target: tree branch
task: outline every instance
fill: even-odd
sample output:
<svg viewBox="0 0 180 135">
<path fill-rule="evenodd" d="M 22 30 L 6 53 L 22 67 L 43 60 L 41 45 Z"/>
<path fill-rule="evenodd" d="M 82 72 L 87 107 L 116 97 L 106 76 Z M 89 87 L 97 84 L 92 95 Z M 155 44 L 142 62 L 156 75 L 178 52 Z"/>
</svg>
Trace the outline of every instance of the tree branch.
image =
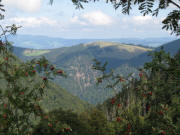
<svg viewBox="0 0 180 135">
<path fill-rule="evenodd" d="M 179 5 L 173 1 L 171 0 L 169 0 L 169 3 L 171 3 L 180 9 L 180 5 Z"/>
</svg>

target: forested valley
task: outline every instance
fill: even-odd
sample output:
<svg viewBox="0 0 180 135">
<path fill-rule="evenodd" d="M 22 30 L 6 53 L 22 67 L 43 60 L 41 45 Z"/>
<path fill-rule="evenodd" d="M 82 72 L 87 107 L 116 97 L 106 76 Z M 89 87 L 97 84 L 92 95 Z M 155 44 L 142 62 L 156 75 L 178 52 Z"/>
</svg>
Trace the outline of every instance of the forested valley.
<svg viewBox="0 0 180 135">
<path fill-rule="evenodd" d="M 136 44 L 120 43 L 122 39 L 97 41 L 95 39 L 69 40 L 60 39 L 56 38 L 56 44 L 65 42 L 66 44 L 77 43 L 76 45 L 56 48 L 37 49 L 13 46 L 13 40 L 18 41 L 18 45 L 35 43 L 41 46 L 47 41 L 49 45 L 55 38 L 46 38 L 38 36 L 34 39 L 34 37 L 29 35 L 19 37 L 16 35 L 21 27 L 14 24 L 10 26 L 4 26 L 4 24 L 0 24 L 1 33 L 0 38 L 0 134 L 5 135 L 179 135 L 180 133 L 180 39 L 172 40 L 162 44 L 158 47 L 152 47 L 138 44 L 140 41 Z M 155 1 L 151 0 L 145 1 L 137 1 L 133 2 L 138 5 L 140 11 L 145 15 L 150 12 L 158 15 L 159 11 L 168 7 L 168 4 L 173 4 L 179 9 L 178 2 L 168 1 L 160 1 L 158 8 L 155 10 L 151 9 Z M 174 34 L 179 35 L 179 26 L 178 22 L 180 17 L 179 10 L 173 10 L 163 22 L 163 29 L 169 30 Z M 118 1 L 110 1 L 116 10 L 121 5 L 123 14 L 129 14 L 132 1 L 121 0 L 119 4 Z M 83 3 L 88 4 L 89 0 L 72 0 L 73 4 L 78 8 L 83 8 Z M 4 5 L 0 1 L 0 21 L 4 21 Z M 51 0 L 50 4 L 55 4 Z M 40 41 L 37 38 L 42 38 Z"/>
</svg>

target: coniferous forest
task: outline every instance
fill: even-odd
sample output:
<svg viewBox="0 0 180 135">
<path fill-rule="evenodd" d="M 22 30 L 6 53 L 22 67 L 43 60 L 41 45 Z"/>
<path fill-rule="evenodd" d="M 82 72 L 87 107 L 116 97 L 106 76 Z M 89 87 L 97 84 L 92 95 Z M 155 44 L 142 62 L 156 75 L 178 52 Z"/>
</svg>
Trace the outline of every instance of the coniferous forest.
<svg viewBox="0 0 180 135">
<path fill-rule="evenodd" d="M 177 49 L 179 46 L 179 40 L 170 43 L 156 49 L 147 47 L 108 42 L 96 42 L 88 44 L 80 44 L 74 47 L 50 50 L 38 50 L 19 48 L 15 47 L 9 40 L 9 36 L 15 36 L 18 31 L 21 27 L 14 24 L 10 26 L 5 26 L 0 24 L 1 33 L 0 38 L 0 132 L 1 135 L 180 135 L 180 53 Z M 179 35 L 179 30 L 180 6 L 176 2 L 169 0 L 160 0 L 157 9 L 152 8 L 156 4 L 154 0 L 122 0 L 118 1 L 114 0 L 110 0 L 109 3 L 113 4 L 115 9 L 122 7 L 123 14 L 129 14 L 132 4 L 138 5 L 141 13 L 145 15 L 149 14 L 158 15 L 159 11 L 167 8 L 169 4 L 174 4 L 178 9 L 169 13 L 163 21 L 163 29 L 169 30 L 174 34 Z M 83 8 L 83 3 L 88 4 L 89 0 L 72 0 L 76 8 Z M 2 5 L 0 0 L 0 21 L 4 20 L 5 15 L 4 5 Z M 75 69 L 74 71 L 66 70 L 68 66 L 72 66 L 71 69 Z M 79 80 L 87 76 L 89 78 L 85 81 Z M 78 84 L 70 78 L 74 76 Z M 87 87 L 88 91 L 83 92 Z M 166 48 L 171 46 L 171 50 Z M 82 64 L 77 64 L 79 60 Z M 119 47 L 120 51 L 115 47 Z M 92 83 L 94 87 L 90 87 Z M 87 73 L 82 75 L 82 72 Z M 53 4 L 53 1 L 49 1 Z"/>
</svg>

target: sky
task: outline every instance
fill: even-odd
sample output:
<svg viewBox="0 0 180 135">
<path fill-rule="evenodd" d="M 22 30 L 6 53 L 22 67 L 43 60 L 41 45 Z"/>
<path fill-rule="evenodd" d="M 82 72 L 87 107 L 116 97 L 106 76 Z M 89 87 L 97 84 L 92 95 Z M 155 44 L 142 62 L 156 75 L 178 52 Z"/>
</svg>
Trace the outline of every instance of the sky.
<svg viewBox="0 0 180 135">
<path fill-rule="evenodd" d="M 17 24 L 23 27 L 18 30 L 18 34 L 22 34 L 41 35 L 52 37 L 73 38 L 138 38 L 161 37 L 176 37 L 170 35 L 168 31 L 162 30 L 162 21 L 170 10 L 174 9 L 173 5 L 167 10 L 163 10 L 158 17 L 146 16 L 142 16 L 137 9 L 137 7 L 133 7 L 133 9 L 129 15 L 123 15 L 120 9 L 116 10 L 113 7 L 110 3 L 105 3 L 104 0 L 101 0 L 101 2 L 91 2 L 88 4 L 84 4 L 84 9 L 76 9 L 70 0 L 54 0 L 53 6 L 49 4 L 49 0 L 2 0 L 6 10 L 5 15 L 5 19 L 0 22 L 6 25 Z"/>
</svg>

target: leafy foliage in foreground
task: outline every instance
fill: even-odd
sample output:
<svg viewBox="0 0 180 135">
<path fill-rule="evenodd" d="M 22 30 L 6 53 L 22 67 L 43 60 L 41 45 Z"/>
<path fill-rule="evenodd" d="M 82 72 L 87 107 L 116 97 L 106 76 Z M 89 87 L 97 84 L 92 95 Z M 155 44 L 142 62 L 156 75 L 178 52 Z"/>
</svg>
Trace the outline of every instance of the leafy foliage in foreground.
<svg viewBox="0 0 180 135">
<path fill-rule="evenodd" d="M 44 117 L 44 110 L 40 107 L 41 103 L 40 102 L 42 99 L 46 89 L 50 87 L 49 80 L 54 79 L 52 78 L 56 76 L 67 77 L 64 71 L 56 68 L 52 65 L 43 57 L 38 60 L 34 59 L 30 61 L 24 62 L 19 61 L 12 53 L 12 48 L 11 43 L 9 43 L 7 39 L 7 35 L 10 34 L 14 35 L 19 27 L 15 25 L 5 27 L 5 28 L 0 25 L 1 30 L 0 41 L 0 80 L 1 84 L 0 89 L 0 134 L 5 135 L 28 135 L 32 134 L 32 132 L 37 123 Z"/>
<path fill-rule="evenodd" d="M 103 106 L 98 106 L 108 114 L 108 119 L 111 121 L 117 121 L 117 127 L 116 134 L 147 135 L 166 135 L 164 134 L 173 135 L 178 135 L 180 131 L 180 83 L 179 85 L 180 77 L 180 71 L 179 69 L 180 65 L 180 61 L 179 52 L 175 57 L 171 57 L 168 53 L 167 55 L 162 49 L 158 52 L 154 52 L 152 55 L 153 59 L 151 62 L 144 64 L 144 69 L 140 69 L 139 79 L 134 78 L 130 76 L 126 78 L 115 76 L 111 73 L 111 75 L 103 72 L 104 70 L 102 65 L 96 63 L 94 66 L 95 69 L 102 71 L 103 75 L 98 79 L 98 83 L 102 83 L 105 79 L 110 78 L 115 81 L 111 83 L 113 85 L 107 85 L 113 89 L 120 83 L 125 82 L 124 86 L 121 92 L 111 99 L 105 102 Z"/>
<path fill-rule="evenodd" d="M 102 111 L 96 110 L 92 110 L 80 114 L 76 114 L 70 111 L 57 110 L 50 112 L 46 118 L 40 122 L 40 123 L 34 131 L 34 135 L 46 135 L 53 133 L 54 135 L 59 134 L 64 134 L 66 133 L 74 135 L 85 135 L 83 134 L 92 135 L 116 135 L 120 134 L 127 135 L 178 135 L 180 131 L 180 87 L 179 83 L 180 73 L 179 66 L 180 68 L 180 53 L 173 57 L 166 53 L 162 50 L 159 52 L 155 52 L 152 54 L 153 60 L 150 62 L 145 64 L 144 68 L 140 70 L 139 74 L 139 78 L 134 78 L 132 74 L 126 78 L 122 76 L 115 74 L 113 71 L 109 72 L 105 72 L 106 67 L 106 63 L 102 65 L 102 64 L 95 59 L 93 68 L 97 70 L 102 71 L 102 75 L 97 80 L 97 84 L 101 85 L 105 84 L 107 88 L 115 89 L 121 83 L 123 83 L 123 87 L 121 92 L 120 92 L 114 97 L 108 100 L 102 105 L 97 107 Z M 54 123 L 48 127 L 49 120 L 52 121 L 56 120 L 62 122 L 66 123 L 69 127 L 65 128 L 61 128 L 61 131 L 55 131 L 60 128 Z M 107 117 L 104 116 L 107 114 Z"/>
<path fill-rule="evenodd" d="M 57 75 L 65 76 L 65 72 L 60 69 L 56 69 L 53 65 L 49 65 L 47 59 L 43 58 L 36 60 L 29 61 L 25 63 L 23 62 L 18 62 L 16 57 L 11 53 L 10 48 L 11 50 L 11 45 L 6 39 L 6 34 L 10 32 L 11 33 L 15 33 L 16 31 L 14 24 L 12 27 L 6 27 L 6 29 L 2 28 L 3 34 L 0 41 L 0 53 L 1 57 L 0 62 L 0 82 L 4 84 L 0 88 L 0 119 L 1 123 L 0 128 L 0 133 L 6 135 L 26 135 L 31 134 L 32 130 L 34 127 L 36 122 L 42 118 L 44 113 L 40 105 L 40 101 L 43 97 L 44 91 L 49 85 L 48 80 Z M 5 41 L 2 40 L 5 39 Z"/>
<path fill-rule="evenodd" d="M 1 106 L 0 110 L 1 118 L 0 116 L 1 124 L 0 131 L 2 134 L 21 135 L 40 134 L 44 135 L 57 134 L 69 134 L 78 135 L 82 134 L 97 135 L 115 135 L 119 134 L 138 135 L 163 135 L 170 134 L 177 135 L 180 131 L 180 97 L 180 87 L 179 83 L 180 73 L 179 66 L 180 68 L 180 52 L 174 58 L 167 54 L 162 50 L 154 53 L 152 62 L 145 64 L 144 69 L 141 69 L 139 75 L 139 79 L 133 77 L 133 73 L 126 78 L 113 72 L 105 72 L 107 62 L 103 65 L 99 62 L 95 60 L 95 64 L 93 68 L 102 72 L 102 76 L 97 79 L 97 83 L 100 84 L 106 80 L 106 87 L 116 90 L 118 87 L 119 83 L 123 83 L 123 87 L 121 92 L 107 102 L 104 109 L 101 107 L 103 111 L 108 114 L 108 122 L 102 111 L 92 110 L 88 113 L 76 114 L 70 111 L 56 110 L 49 113 L 44 113 L 40 106 L 39 100 L 42 98 L 45 88 L 49 86 L 49 79 L 52 79 L 53 75 L 59 74 L 61 76 L 65 76 L 65 72 L 60 69 L 56 69 L 53 65 L 50 65 L 46 59 L 34 60 L 23 63 L 16 64 L 15 57 L 9 52 L 10 44 L 7 42 L 1 41 L 1 54 L 3 59 L 1 59 L 1 78 L 5 85 L 1 91 Z M 40 122 L 37 126 L 36 122 Z M 40 80 L 39 76 L 42 76 Z"/>
<path fill-rule="evenodd" d="M 30 135 L 34 130 L 35 125 L 34 120 L 39 119 L 40 123 L 37 127 L 37 132 L 42 131 L 41 134 L 72 134 L 76 135 L 80 133 L 84 134 L 84 133 L 96 135 L 111 135 L 116 134 L 141 135 L 165 135 L 167 134 L 178 135 L 180 131 L 180 88 L 179 84 L 180 78 L 180 52 L 173 58 L 168 54 L 164 53 L 164 51 L 156 52 L 154 53 L 152 62 L 146 64 L 144 68 L 140 70 L 139 76 L 139 80 L 132 77 L 132 75 L 127 78 L 111 73 L 104 72 L 105 71 L 106 63 L 102 66 L 96 61 L 94 68 L 103 72 L 102 76 L 97 79 L 98 83 L 102 83 L 104 79 L 110 78 L 111 82 L 106 86 L 113 89 L 117 86 L 119 82 L 125 82 L 123 89 L 117 96 L 111 99 L 110 106 L 107 106 L 109 110 L 113 109 L 110 120 L 115 122 L 108 122 L 101 112 L 94 110 L 80 119 L 77 114 L 65 112 L 60 113 L 55 111 L 49 114 L 50 118 L 44 113 L 40 106 L 38 101 L 41 100 L 45 87 L 48 87 L 48 80 L 58 73 L 61 77 L 65 75 L 62 70 L 56 70 L 53 66 L 48 64 L 47 60 L 43 58 L 37 61 L 33 60 L 26 63 L 22 63 L 16 64 L 14 56 L 10 52 L 10 45 L 6 38 L 6 33 L 15 34 L 17 29 L 16 25 L 8 26 L 5 30 L 1 27 L 3 32 L 2 35 L 5 36 L 5 41 L 0 40 L 0 52 L 3 59 L 1 59 L 0 64 L 1 78 L 6 87 L 0 89 L 0 117 L 1 122 L 0 129 L 0 133 L 6 135 Z M 36 80 L 37 71 L 42 78 Z M 23 79 L 25 83 L 21 83 Z M 84 117 L 83 121 L 80 120 Z M 80 123 L 78 127 L 76 125 Z"/>
<path fill-rule="evenodd" d="M 60 109 L 56 110 L 55 110 L 46 115 L 46 116 L 35 129 L 33 133 L 33 135 L 57 135 L 61 134 L 62 135 L 66 134 L 73 135 L 114 135 L 114 129 L 113 129 L 111 124 L 107 120 L 104 114 L 100 111 L 96 109 L 88 110 L 90 111 L 79 114 L 74 113 L 70 111 L 64 111 Z M 65 123 L 67 123 L 62 126 L 64 127 L 58 127 L 58 122 Z M 55 123 L 50 123 L 51 121 L 55 121 Z"/>
</svg>

